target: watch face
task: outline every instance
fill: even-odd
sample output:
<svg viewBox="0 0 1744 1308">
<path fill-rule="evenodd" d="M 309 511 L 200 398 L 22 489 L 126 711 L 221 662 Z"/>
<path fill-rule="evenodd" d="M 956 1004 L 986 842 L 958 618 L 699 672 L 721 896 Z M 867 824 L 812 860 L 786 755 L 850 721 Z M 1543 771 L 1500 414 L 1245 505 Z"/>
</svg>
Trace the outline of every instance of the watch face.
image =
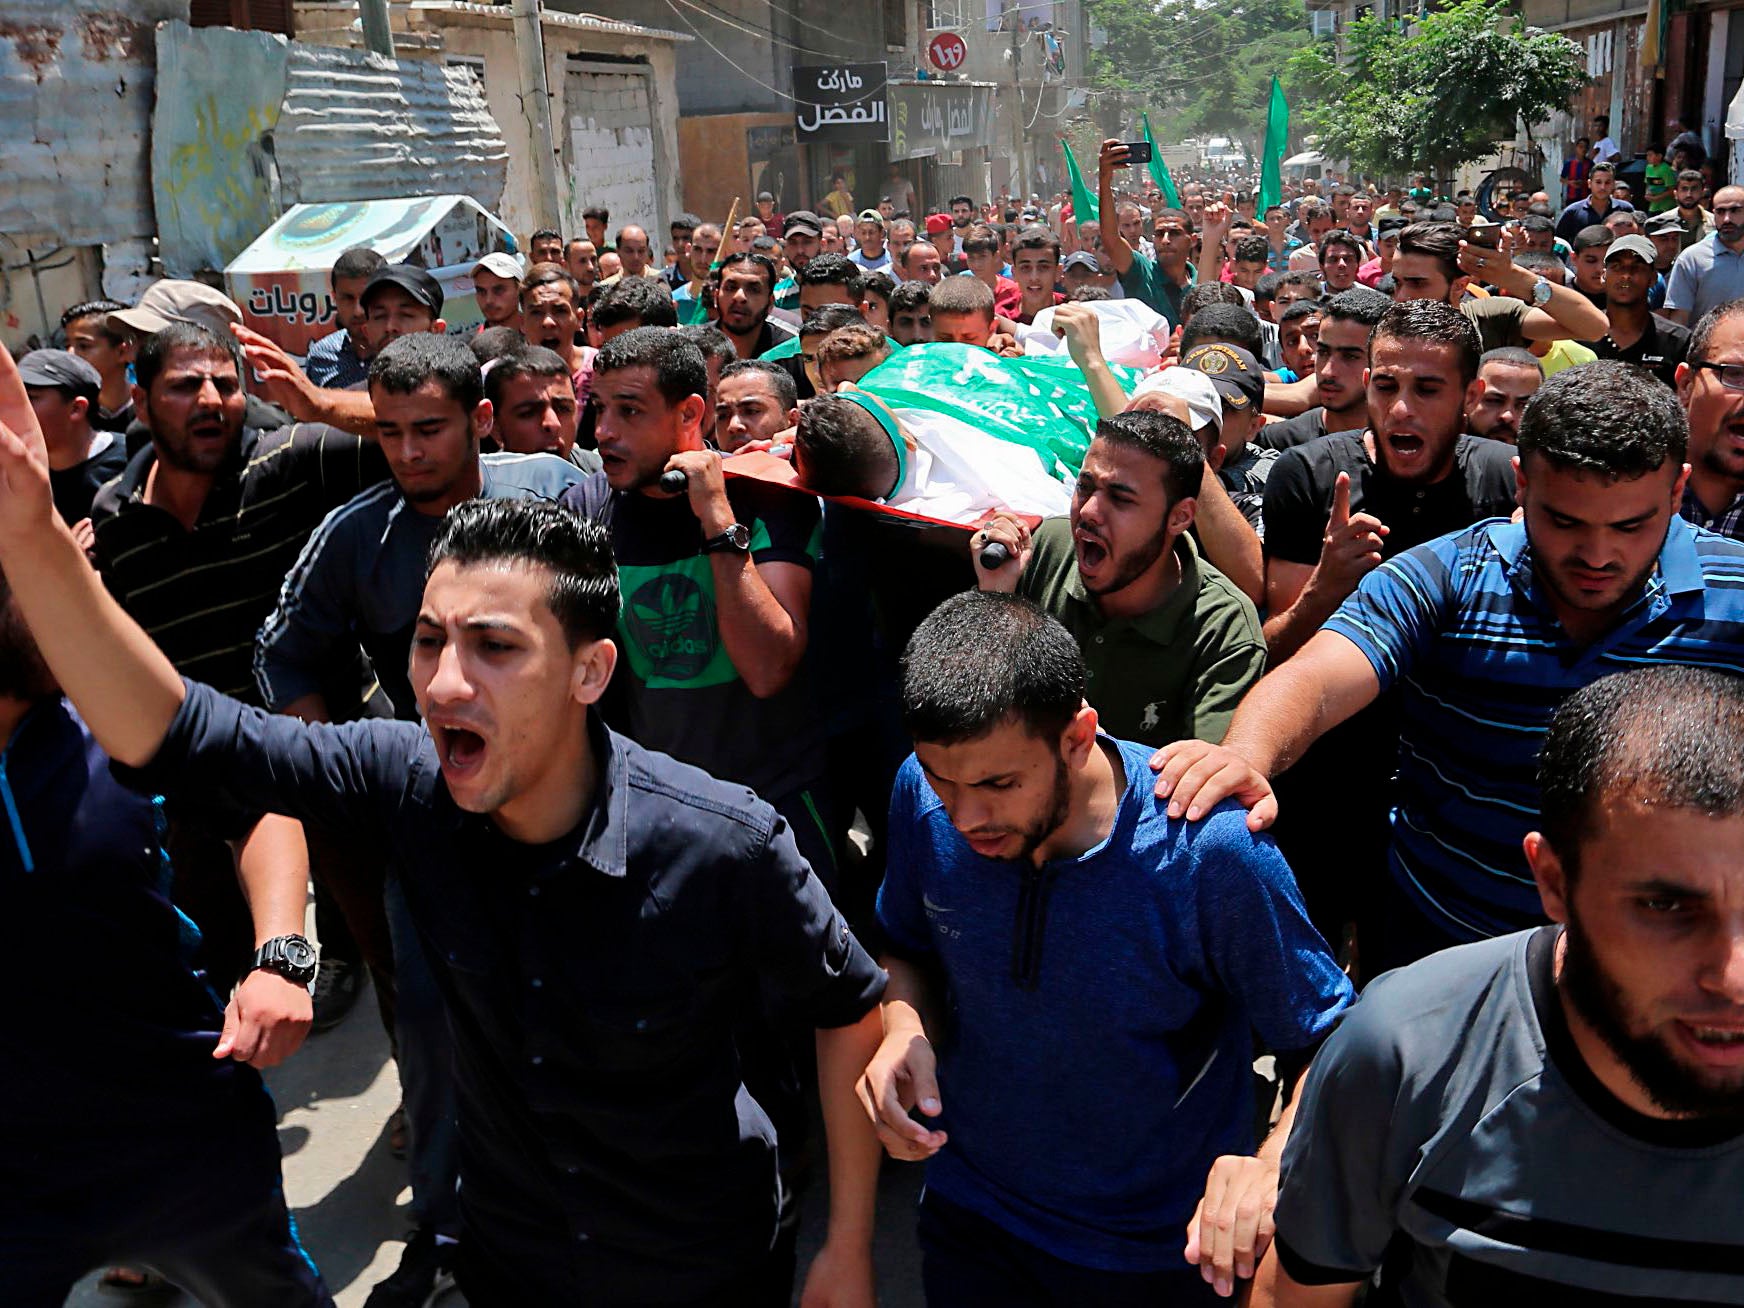
<svg viewBox="0 0 1744 1308">
<path fill-rule="evenodd" d="M 749 548 L 750 538 L 749 528 L 740 523 L 733 523 L 726 532 L 734 548 L 742 550 Z"/>
<path fill-rule="evenodd" d="M 289 939 L 284 942 L 283 951 L 285 962 L 294 969 L 302 970 L 314 967 L 316 960 L 316 955 L 312 946 L 302 939 Z"/>
</svg>

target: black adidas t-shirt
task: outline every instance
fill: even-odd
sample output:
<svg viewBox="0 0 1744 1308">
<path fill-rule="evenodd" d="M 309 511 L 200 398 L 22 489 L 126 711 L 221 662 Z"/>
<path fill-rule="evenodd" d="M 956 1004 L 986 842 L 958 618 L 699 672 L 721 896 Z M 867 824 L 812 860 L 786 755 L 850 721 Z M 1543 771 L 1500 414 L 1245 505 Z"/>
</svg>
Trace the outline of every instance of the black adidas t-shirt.
<svg viewBox="0 0 1744 1308">
<path fill-rule="evenodd" d="M 815 783 L 824 771 L 822 730 L 803 663 L 787 686 L 774 696 L 759 699 L 744 684 L 721 638 L 717 620 L 713 570 L 709 556 L 701 552 L 704 534 L 686 499 L 615 493 L 601 472 L 571 487 L 562 502 L 585 518 L 607 525 L 619 570 L 622 605 L 617 634 L 623 651 L 603 708 L 609 723 L 645 747 L 663 752 L 725 780 L 743 783 L 771 801 Z M 821 518 L 816 498 L 743 478 L 727 478 L 727 493 L 737 521 L 750 529 L 753 564 L 785 563 L 814 568 L 821 536 Z"/>
</svg>

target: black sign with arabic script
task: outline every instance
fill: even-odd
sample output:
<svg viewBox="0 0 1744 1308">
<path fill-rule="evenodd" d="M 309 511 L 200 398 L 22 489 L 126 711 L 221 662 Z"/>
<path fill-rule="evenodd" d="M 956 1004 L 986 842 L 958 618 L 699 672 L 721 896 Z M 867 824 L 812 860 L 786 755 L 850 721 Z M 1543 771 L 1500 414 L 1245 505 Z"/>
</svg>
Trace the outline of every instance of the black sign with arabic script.
<svg viewBox="0 0 1744 1308">
<path fill-rule="evenodd" d="M 792 72 L 798 140 L 810 142 L 886 142 L 889 130 L 886 91 L 887 64 L 880 63 L 794 66 Z"/>
</svg>

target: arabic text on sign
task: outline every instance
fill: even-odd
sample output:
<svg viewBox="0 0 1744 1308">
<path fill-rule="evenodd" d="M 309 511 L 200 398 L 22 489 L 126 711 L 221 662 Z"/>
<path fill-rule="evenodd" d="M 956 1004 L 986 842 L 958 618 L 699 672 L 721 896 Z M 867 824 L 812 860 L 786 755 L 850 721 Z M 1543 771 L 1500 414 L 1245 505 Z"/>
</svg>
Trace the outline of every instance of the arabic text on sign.
<svg viewBox="0 0 1744 1308">
<path fill-rule="evenodd" d="M 823 106 L 815 105 L 808 107 L 814 118 L 808 123 L 805 109 L 798 114 L 798 125 L 803 131 L 814 132 L 821 126 L 832 124 L 871 124 L 884 122 L 885 116 L 885 104 L 881 101 L 853 106 Z"/>
</svg>

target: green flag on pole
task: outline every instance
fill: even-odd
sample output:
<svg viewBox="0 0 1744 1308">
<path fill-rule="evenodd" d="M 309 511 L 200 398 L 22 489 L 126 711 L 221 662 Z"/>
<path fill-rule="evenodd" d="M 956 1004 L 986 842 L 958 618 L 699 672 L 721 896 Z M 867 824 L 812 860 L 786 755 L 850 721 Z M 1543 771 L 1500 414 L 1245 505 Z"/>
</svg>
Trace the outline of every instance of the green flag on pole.
<svg viewBox="0 0 1744 1308">
<path fill-rule="evenodd" d="M 1147 112 L 1141 115 L 1143 138 L 1151 147 L 1150 175 L 1163 197 L 1165 204 L 1172 208 L 1181 208 L 1181 201 L 1166 163 L 1155 141 Z"/>
<path fill-rule="evenodd" d="M 1060 142 L 1064 155 L 1070 182 L 1075 222 L 1095 221 L 1099 220 L 1099 209 L 1096 197 L 1086 186 L 1066 137 L 1061 137 Z"/>
<path fill-rule="evenodd" d="M 1257 204 L 1259 213 L 1263 215 L 1267 208 L 1282 202 L 1281 166 L 1286 153 L 1289 127 L 1289 111 L 1279 80 L 1275 75 L 1272 80 L 1263 153 L 1260 189 Z"/>
</svg>

